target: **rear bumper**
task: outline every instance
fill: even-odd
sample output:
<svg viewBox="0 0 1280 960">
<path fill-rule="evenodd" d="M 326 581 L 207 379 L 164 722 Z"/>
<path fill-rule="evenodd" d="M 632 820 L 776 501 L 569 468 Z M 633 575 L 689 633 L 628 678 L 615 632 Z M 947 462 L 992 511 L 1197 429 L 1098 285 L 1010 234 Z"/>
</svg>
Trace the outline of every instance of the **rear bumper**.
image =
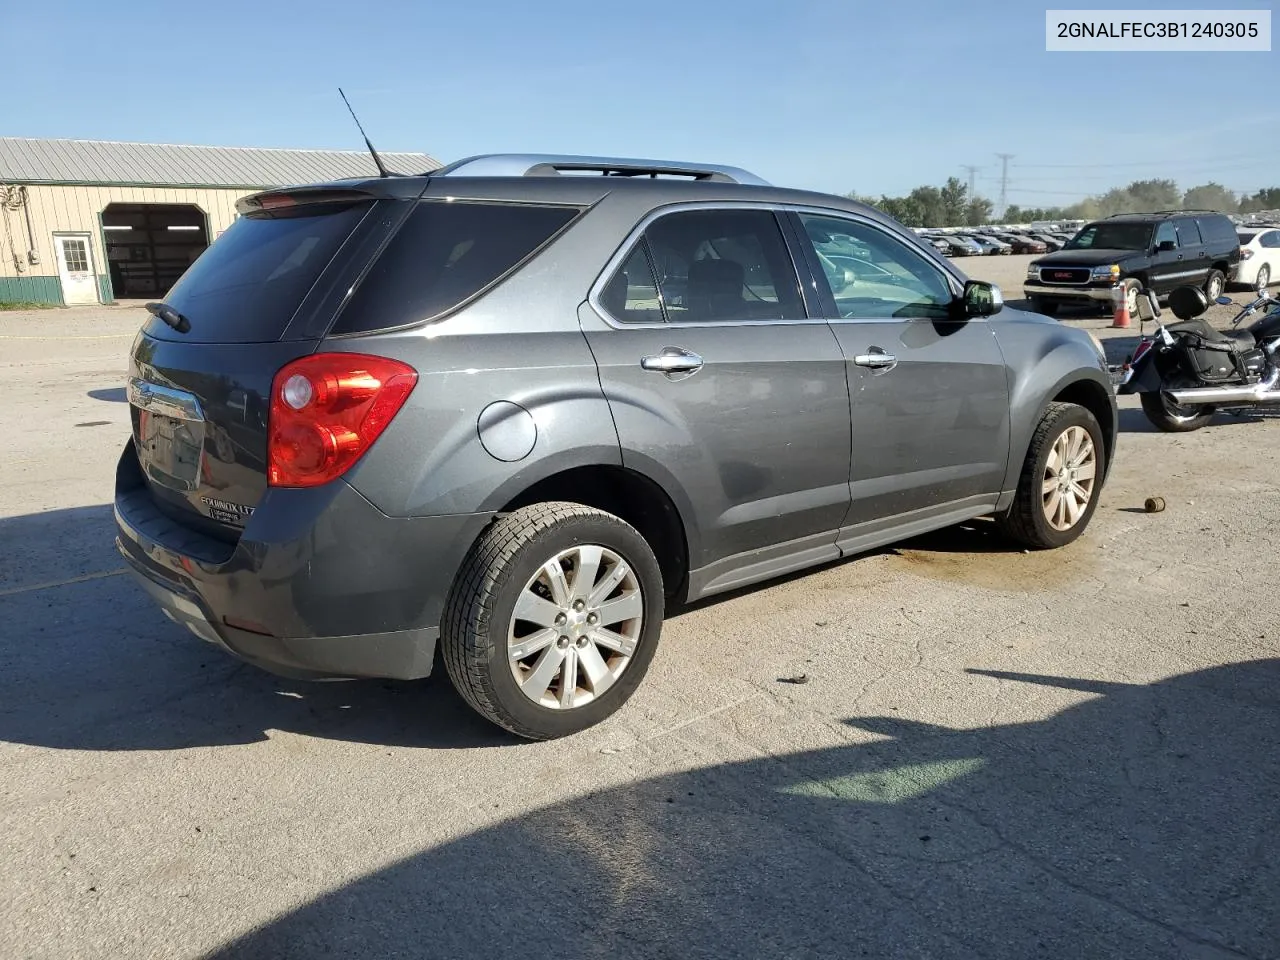
<svg viewBox="0 0 1280 960">
<path fill-rule="evenodd" d="M 257 507 L 239 542 L 233 546 L 195 533 L 168 518 L 156 506 L 142 480 L 131 444 L 120 459 L 114 508 L 118 548 L 145 590 L 169 617 L 224 650 L 272 672 L 299 677 L 380 677 L 410 680 L 430 674 L 443 606 L 457 568 L 491 516 L 480 514 L 395 519 L 380 512 L 342 480 L 313 490 L 270 490 Z"/>
<path fill-rule="evenodd" d="M 1056 286 L 1030 282 L 1026 282 L 1023 289 L 1025 297 L 1064 302 L 1078 302 L 1099 301 L 1110 302 L 1113 295 L 1111 286 Z"/>
</svg>

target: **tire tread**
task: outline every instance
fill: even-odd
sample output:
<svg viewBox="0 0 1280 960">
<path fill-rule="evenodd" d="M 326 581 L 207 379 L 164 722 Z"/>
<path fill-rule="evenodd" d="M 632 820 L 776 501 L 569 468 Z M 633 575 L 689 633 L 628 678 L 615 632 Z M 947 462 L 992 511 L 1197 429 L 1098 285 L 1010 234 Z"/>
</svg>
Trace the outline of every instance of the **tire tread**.
<svg viewBox="0 0 1280 960">
<path fill-rule="evenodd" d="M 1018 480 L 1014 501 L 1007 510 L 997 516 L 997 522 L 1002 534 L 1032 549 L 1044 549 L 1054 546 L 1042 538 L 1036 527 L 1037 512 L 1042 509 L 1039 496 L 1040 480 L 1037 469 L 1039 454 L 1048 438 L 1058 429 L 1060 420 L 1071 411 L 1086 409 L 1076 404 L 1059 401 L 1049 403 L 1031 438 Z M 1100 493 L 1101 485 L 1099 480 L 1095 485 L 1095 497 Z M 1099 448 L 1098 454 L 1100 467 L 1105 453 Z"/>
<path fill-rule="evenodd" d="M 499 518 L 486 529 L 467 556 L 451 590 L 442 619 L 441 646 L 446 671 L 461 696 L 477 712 L 516 735 L 529 739 L 546 739 L 546 734 L 529 727 L 503 708 L 488 679 L 486 665 L 492 657 L 492 641 L 489 629 L 498 590 L 506 582 L 515 554 L 539 533 L 559 523 L 578 517 L 603 519 L 630 527 L 612 514 L 577 503 L 552 501 L 533 504 Z"/>
</svg>

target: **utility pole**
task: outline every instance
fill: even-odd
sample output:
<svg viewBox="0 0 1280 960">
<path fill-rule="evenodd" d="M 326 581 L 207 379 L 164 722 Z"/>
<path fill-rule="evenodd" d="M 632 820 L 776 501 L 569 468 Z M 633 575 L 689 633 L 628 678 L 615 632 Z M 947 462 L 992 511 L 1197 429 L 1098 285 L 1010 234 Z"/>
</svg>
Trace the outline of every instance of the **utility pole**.
<svg viewBox="0 0 1280 960">
<path fill-rule="evenodd" d="M 976 174 L 981 168 L 975 165 L 962 165 L 960 167 L 968 173 L 968 195 L 971 200 L 976 196 Z"/>
<path fill-rule="evenodd" d="M 1000 183 L 999 210 L 998 217 L 1003 219 L 1007 206 L 1008 166 L 1009 160 L 1013 158 L 1014 154 L 998 153 L 995 155 L 1002 160 L 1002 169 Z"/>
</svg>

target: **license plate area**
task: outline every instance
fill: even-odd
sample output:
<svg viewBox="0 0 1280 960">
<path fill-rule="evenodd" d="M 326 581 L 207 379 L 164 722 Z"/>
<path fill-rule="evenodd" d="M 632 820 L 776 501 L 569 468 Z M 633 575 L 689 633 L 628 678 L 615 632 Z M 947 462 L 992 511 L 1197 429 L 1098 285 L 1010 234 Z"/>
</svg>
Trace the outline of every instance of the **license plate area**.
<svg viewBox="0 0 1280 960">
<path fill-rule="evenodd" d="M 184 494 L 194 492 L 199 486 L 206 425 L 202 408 L 198 398 L 187 392 L 137 379 L 132 377 L 127 386 L 128 401 L 135 412 L 136 433 L 135 438 L 139 461 L 145 474 L 153 483 Z"/>
</svg>

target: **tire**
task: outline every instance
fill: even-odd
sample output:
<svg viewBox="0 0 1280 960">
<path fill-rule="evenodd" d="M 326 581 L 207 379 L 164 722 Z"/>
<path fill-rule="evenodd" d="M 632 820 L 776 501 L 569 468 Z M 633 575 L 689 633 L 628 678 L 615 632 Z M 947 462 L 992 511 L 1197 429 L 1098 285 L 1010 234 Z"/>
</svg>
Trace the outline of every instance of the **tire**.
<svg viewBox="0 0 1280 960">
<path fill-rule="evenodd" d="M 1253 285 L 1254 289 L 1269 287 L 1270 281 L 1270 265 L 1264 264 L 1259 267 L 1256 276 L 1255 281 Z"/>
<path fill-rule="evenodd" d="M 661 571 L 650 546 L 635 529 L 613 515 L 577 503 L 553 502 L 535 504 L 513 512 L 493 523 L 474 545 L 457 576 L 445 608 L 441 636 L 442 655 L 450 679 L 465 701 L 485 718 L 526 739 L 545 740 L 573 734 L 602 721 L 623 705 L 642 681 L 658 645 L 664 610 L 664 592 Z M 595 550 L 603 555 L 592 581 L 603 587 L 620 569 L 615 557 L 630 573 L 600 596 L 595 606 L 574 607 L 573 597 L 586 598 L 588 590 L 575 591 L 577 571 L 587 569 L 581 558 Z M 564 596 L 556 597 L 545 571 L 560 556 Z M 623 622 L 607 620 L 611 613 L 594 613 L 610 605 L 640 614 Z M 512 645 L 521 640 L 533 644 L 524 658 L 514 661 Z M 573 663 L 574 686 L 565 697 L 564 663 Z M 536 616 L 536 620 L 515 620 L 517 601 Z M 587 656 L 588 647 L 595 659 L 594 668 L 577 658 Z M 623 646 L 605 646 L 626 640 L 632 645 L 628 658 Z M 541 684 L 543 691 L 537 702 L 531 692 Z M 597 643 L 595 637 L 612 634 L 607 642 Z M 606 620 L 591 627 L 589 616 Z M 538 640 L 563 629 L 559 637 Z M 596 633 L 609 625 L 617 630 Z"/>
<path fill-rule="evenodd" d="M 1210 422 L 1214 414 L 1215 408 L 1211 406 L 1198 406 L 1199 413 L 1193 414 L 1186 412 L 1189 408 L 1182 408 L 1175 404 L 1162 392 L 1148 392 L 1140 394 L 1140 400 L 1144 413 L 1152 424 L 1163 432 L 1182 433 L 1198 430 Z"/>
<path fill-rule="evenodd" d="M 1012 540 L 1032 549 L 1061 548 L 1077 539 L 1087 527 L 1096 508 L 1106 470 L 1106 455 L 1101 428 L 1092 413 L 1077 404 L 1054 402 L 1049 404 L 1034 432 L 1025 459 L 1012 505 L 996 518 L 1001 531 Z M 1066 451 L 1072 450 L 1072 441 L 1086 435 L 1091 446 L 1087 456 L 1082 444 L 1078 454 L 1082 459 L 1075 475 L 1068 476 L 1073 486 L 1087 491 L 1088 496 L 1075 518 L 1071 519 L 1070 505 L 1079 506 L 1077 493 L 1058 489 L 1058 500 L 1054 501 L 1044 487 L 1052 479 L 1061 479 L 1064 475 L 1060 467 L 1050 471 L 1050 457 L 1063 451 L 1060 441 L 1064 441 Z M 1092 476 L 1081 476 L 1087 466 L 1092 468 Z M 1058 524 L 1059 514 L 1066 527 Z"/>
<path fill-rule="evenodd" d="M 1225 289 L 1225 275 L 1220 271 L 1212 268 L 1208 273 L 1204 287 L 1206 295 L 1211 303 L 1215 301 L 1217 297 L 1221 296 Z"/>
<path fill-rule="evenodd" d="M 1138 305 L 1143 286 L 1140 280 L 1133 278 L 1127 278 L 1124 282 L 1124 293 L 1125 301 L 1131 320 L 1136 320 L 1138 316 Z"/>
<path fill-rule="evenodd" d="M 1048 301 L 1037 297 L 1033 297 L 1030 302 L 1033 311 L 1048 316 L 1053 316 L 1057 314 L 1060 305 L 1056 302 Z"/>
</svg>

